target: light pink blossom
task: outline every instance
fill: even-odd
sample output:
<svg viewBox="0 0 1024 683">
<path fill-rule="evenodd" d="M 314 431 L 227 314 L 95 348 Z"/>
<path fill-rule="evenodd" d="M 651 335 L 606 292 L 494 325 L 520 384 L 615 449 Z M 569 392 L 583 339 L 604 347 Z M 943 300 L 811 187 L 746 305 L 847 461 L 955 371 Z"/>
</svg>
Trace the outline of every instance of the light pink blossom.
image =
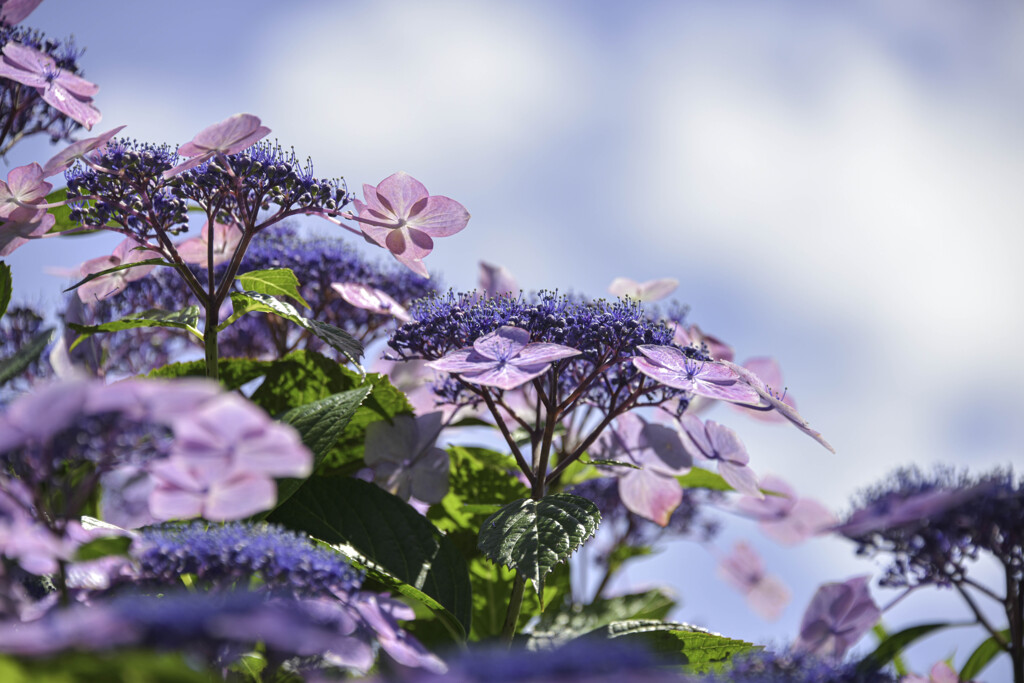
<svg viewBox="0 0 1024 683">
<path fill-rule="evenodd" d="M 215 222 L 213 232 L 213 262 L 214 266 L 229 262 L 232 258 L 238 245 L 242 239 L 244 233 L 235 225 Z M 207 221 L 202 227 L 199 236 L 184 241 L 176 246 L 176 250 L 183 261 L 197 265 L 202 268 L 208 268 L 209 231 L 209 225 Z"/>
<path fill-rule="evenodd" d="M 840 660 L 853 645 L 876 624 L 881 616 L 881 611 L 872 599 L 868 587 L 869 575 L 852 578 L 842 583 L 824 583 L 814 595 L 802 619 L 799 636 L 794 645 L 794 649 Z"/>
<path fill-rule="evenodd" d="M 389 250 L 398 261 L 423 277 L 430 277 L 422 260 L 433 250 L 433 239 L 453 235 L 467 226 L 470 215 L 461 204 L 445 196 L 430 195 L 423 184 L 405 172 L 398 172 L 380 182 L 377 186 L 363 185 L 364 201 L 354 200 L 358 215 L 348 217 L 359 222 L 363 233 L 369 240 Z"/>
<path fill-rule="evenodd" d="M 123 291 L 129 283 L 141 279 L 150 273 L 156 266 L 146 265 L 126 269 L 100 276 L 80 286 L 77 291 L 80 299 L 83 303 L 90 303 L 111 297 Z M 140 244 L 131 238 L 126 238 L 115 249 L 112 255 L 88 260 L 81 265 L 79 270 L 82 277 L 121 265 L 135 263 L 160 257 L 159 253 L 141 248 Z"/>
<path fill-rule="evenodd" d="M 49 178 L 66 170 L 78 159 L 83 159 L 87 154 L 103 147 L 118 133 L 126 126 L 122 125 L 112 129 L 100 135 L 75 142 L 70 145 L 47 161 L 42 170 L 43 177 Z"/>
<path fill-rule="evenodd" d="M 718 362 L 698 360 L 687 357 L 679 348 L 667 346 L 643 345 L 636 348 L 644 355 L 632 358 L 633 364 L 640 372 L 665 385 L 687 391 L 692 395 L 738 403 L 757 404 L 759 400 L 758 394 L 743 382 L 738 373 Z"/>
<path fill-rule="evenodd" d="M 89 129 L 101 120 L 101 114 L 92 104 L 92 98 L 98 91 L 98 86 L 68 71 L 59 68 L 53 58 L 42 52 L 15 42 L 9 42 L 3 47 L 0 62 L 0 76 L 37 89 L 44 101 L 67 116 Z"/>
<path fill-rule="evenodd" d="M 735 587 L 745 596 L 750 607 L 764 619 L 772 621 L 778 619 L 792 595 L 789 590 L 778 578 L 766 574 L 760 557 L 749 544 L 742 541 L 736 543 L 731 554 L 722 558 L 719 563 L 718 573 L 721 578 Z"/>
<path fill-rule="evenodd" d="M 622 298 L 627 297 L 640 302 L 661 300 L 670 295 L 679 285 L 679 281 L 674 278 L 662 278 L 641 283 L 626 277 L 618 277 L 613 280 L 608 291 L 614 296 Z"/>
<path fill-rule="evenodd" d="M 35 211 L 46 207 L 34 206 L 42 203 L 46 196 L 52 189 L 52 185 L 44 180 L 44 172 L 37 162 L 17 167 L 9 172 L 6 181 L 0 181 L 0 218 L 7 218 L 19 207 Z"/>
<path fill-rule="evenodd" d="M 508 390 L 517 387 L 546 372 L 553 362 L 581 354 L 578 350 L 558 344 L 529 342 L 529 332 L 518 327 L 505 326 L 474 341 L 473 346 L 453 351 L 440 359 L 426 363 L 428 367 L 447 372 L 460 374 L 466 382 Z"/>
<path fill-rule="evenodd" d="M 718 361 L 727 360 L 732 361 L 734 357 L 734 351 L 732 347 L 720 339 L 704 332 L 696 324 L 684 327 L 680 325 L 675 330 L 673 342 L 680 346 L 691 346 L 698 349 L 706 347 L 708 355 L 713 359 Z"/>
<path fill-rule="evenodd" d="M 170 178 L 186 170 L 199 165 L 219 155 L 235 154 L 248 148 L 271 132 L 269 128 L 262 126 L 259 118 L 251 114 L 239 113 L 229 117 L 200 131 L 191 141 L 180 146 L 177 151 L 178 156 L 189 157 L 186 161 L 164 172 L 164 178 Z"/>
<path fill-rule="evenodd" d="M 21 207 L 17 207 L 4 219 L 0 219 L 0 256 L 8 256 L 31 239 L 38 239 L 44 237 L 55 225 L 56 218 L 44 208 L 38 210 Z"/>
<path fill-rule="evenodd" d="M 509 270 L 502 266 L 480 261 L 479 287 L 486 297 L 491 298 L 504 295 L 513 295 L 519 290 L 515 279 Z"/>
<path fill-rule="evenodd" d="M 702 422 L 695 415 L 685 414 L 681 417 L 680 422 L 693 447 L 694 455 L 716 462 L 719 474 L 737 491 L 756 498 L 764 498 L 760 490 L 757 476 L 747 465 L 749 457 L 744 445 L 734 431 L 713 421 Z"/>
<path fill-rule="evenodd" d="M 759 498 L 752 496 L 745 496 L 737 502 L 736 508 L 739 513 L 759 521 L 759 528 L 766 536 L 784 545 L 793 545 L 801 543 L 811 537 L 831 528 L 836 522 L 835 516 L 822 504 L 816 500 L 805 498 L 798 498 L 794 490 L 784 480 L 772 475 L 767 475 L 761 480 L 760 487 L 777 495 L 765 495 Z"/>
<path fill-rule="evenodd" d="M 9 26 L 13 26 L 20 23 L 38 7 L 42 0 L 6 0 L 0 4 L 0 22 Z"/>
<path fill-rule="evenodd" d="M 941 661 L 934 664 L 927 677 L 914 674 L 908 675 L 900 679 L 900 683 L 974 683 L 971 681 L 961 681 L 957 672 L 945 661 Z"/>
<path fill-rule="evenodd" d="M 360 283 L 350 282 L 348 283 L 332 283 L 331 286 L 346 302 L 355 307 L 382 315 L 392 316 L 401 322 L 409 322 L 411 318 L 405 308 L 387 293 Z"/>
</svg>

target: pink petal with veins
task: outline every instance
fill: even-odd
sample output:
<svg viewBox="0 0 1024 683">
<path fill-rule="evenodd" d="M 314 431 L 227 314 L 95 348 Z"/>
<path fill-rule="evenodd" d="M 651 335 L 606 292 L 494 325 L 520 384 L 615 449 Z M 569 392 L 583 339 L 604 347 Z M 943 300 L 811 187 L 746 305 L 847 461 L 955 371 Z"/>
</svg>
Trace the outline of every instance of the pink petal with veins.
<svg viewBox="0 0 1024 683">
<path fill-rule="evenodd" d="M 661 476 L 648 470 L 631 470 L 619 480 L 619 493 L 623 503 L 628 510 L 663 527 L 667 525 L 673 512 L 682 501 L 682 488 L 676 480 L 670 477 Z"/>
<path fill-rule="evenodd" d="M 527 346 L 530 337 L 529 332 L 523 329 L 511 326 L 502 326 L 495 331 L 481 337 L 473 342 L 473 347 L 479 355 L 495 360 L 507 360 L 514 356 Z"/>
<path fill-rule="evenodd" d="M 376 198 L 379 206 L 386 208 L 395 216 L 402 219 L 408 219 L 417 203 L 429 197 L 427 190 L 423 184 L 405 172 L 397 172 L 380 182 L 371 194 L 364 191 L 364 196 L 368 198 L 372 196 Z"/>
</svg>

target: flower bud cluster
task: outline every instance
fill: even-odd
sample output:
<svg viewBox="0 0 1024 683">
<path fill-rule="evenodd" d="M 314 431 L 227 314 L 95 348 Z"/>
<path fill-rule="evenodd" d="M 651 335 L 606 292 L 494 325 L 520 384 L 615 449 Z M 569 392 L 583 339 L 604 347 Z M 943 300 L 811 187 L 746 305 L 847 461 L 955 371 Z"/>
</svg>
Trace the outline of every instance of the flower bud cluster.
<svg viewBox="0 0 1024 683">
<path fill-rule="evenodd" d="M 177 156 L 169 146 L 115 138 L 100 152 L 90 158 L 93 164 L 107 170 L 99 170 L 80 161 L 65 173 L 72 220 L 86 226 L 98 227 L 115 224 L 131 232 L 138 242 L 145 242 L 161 231 L 174 234 L 187 227 L 187 203 L 167 188 L 161 175 L 175 164 Z"/>
</svg>

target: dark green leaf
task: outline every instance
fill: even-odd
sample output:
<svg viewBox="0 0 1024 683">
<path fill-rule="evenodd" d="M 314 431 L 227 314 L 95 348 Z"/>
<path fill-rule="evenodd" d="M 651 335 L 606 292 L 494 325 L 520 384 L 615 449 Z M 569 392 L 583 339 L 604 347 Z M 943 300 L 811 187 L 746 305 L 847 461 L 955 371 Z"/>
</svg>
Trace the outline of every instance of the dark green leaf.
<svg viewBox="0 0 1024 683">
<path fill-rule="evenodd" d="M 127 556 L 129 548 L 132 542 L 130 538 L 122 536 L 112 536 L 94 540 L 84 544 L 77 549 L 74 560 L 79 561 L 87 561 L 112 556 Z"/>
<path fill-rule="evenodd" d="M 0 386 L 19 375 L 27 369 L 31 363 L 38 359 L 45 350 L 53 335 L 53 327 L 39 332 L 16 352 L 13 356 L 0 360 Z"/>
<path fill-rule="evenodd" d="M 114 321 L 93 326 L 89 326 L 72 323 L 67 323 L 68 327 L 80 334 L 68 350 L 70 351 L 87 338 L 97 333 L 114 332 L 128 329 L 146 327 L 165 327 L 185 329 L 202 340 L 202 334 L 197 328 L 199 317 L 199 306 L 192 305 L 180 311 L 174 312 L 157 309 L 152 309 Z"/>
<path fill-rule="evenodd" d="M 46 658 L 17 658 L 0 655 L 0 680 L 6 683 L 210 683 L 221 678 L 210 671 L 197 670 L 196 660 L 179 653 L 162 653 L 149 650 L 121 650 L 113 652 L 83 652 L 73 651 Z"/>
<path fill-rule="evenodd" d="M 626 638 L 627 642 L 641 644 L 653 652 L 675 658 L 692 673 L 704 673 L 720 667 L 735 655 L 755 648 L 752 643 L 729 638 L 683 623 L 641 619 L 613 622 L 604 629 L 603 635 L 610 639 Z"/>
<path fill-rule="evenodd" d="M 340 393 L 294 408 L 281 417 L 281 421 L 294 427 L 299 433 L 304 443 L 314 454 L 314 473 L 329 454 L 355 413 L 372 389 L 372 385 L 366 385 Z M 300 488 L 305 480 L 289 479 L 278 480 L 277 485 L 278 494 L 277 505 L 281 505 Z"/>
<path fill-rule="evenodd" d="M 495 638 L 501 633 L 516 574 L 507 568 L 498 566 L 481 556 L 469 562 L 469 570 L 473 601 L 473 613 L 470 640 L 479 641 Z M 516 631 L 520 632 L 531 620 L 551 609 L 560 607 L 571 594 L 569 564 L 561 564 L 551 571 L 545 579 L 544 606 L 535 591 L 528 591 L 524 597 Z"/>
<path fill-rule="evenodd" d="M 235 276 L 243 289 L 268 295 L 289 297 L 307 308 L 312 308 L 299 293 L 299 282 L 293 271 L 288 268 L 281 268 L 252 271 Z"/>
<path fill-rule="evenodd" d="M 538 500 L 524 499 L 508 504 L 484 522 L 478 538 L 478 546 L 485 556 L 497 564 L 509 567 L 532 581 L 542 600 L 544 577 L 552 568 L 568 559 L 571 554 L 596 532 L 601 519 L 600 512 L 594 503 L 582 497 L 565 493 L 556 493 Z"/>
<path fill-rule="evenodd" d="M 960 681 L 970 681 L 980 674 L 997 655 L 1005 651 L 994 637 L 990 637 L 981 643 L 970 656 L 959 674 Z M 1010 630 L 1006 629 L 999 634 L 1008 643 L 1011 636 Z"/>
<path fill-rule="evenodd" d="M 63 291 L 66 292 L 71 291 L 92 280 L 108 274 L 124 270 L 141 266 L 162 266 L 175 267 L 175 265 L 160 258 L 155 258 L 147 260 L 120 265 L 98 272 L 90 274 L 78 282 Z"/>
<path fill-rule="evenodd" d="M 663 620 L 677 602 L 661 589 L 655 589 L 647 592 L 594 600 L 590 605 L 572 604 L 558 610 L 550 610 L 543 614 L 531 635 L 531 649 L 556 647 L 574 638 L 622 620 Z"/>
<path fill-rule="evenodd" d="M 635 464 L 609 459 L 596 459 L 583 461 L 582 458 L 583 464 L 590 465 L 610 467 L 622 467 L 639 470 L 643 468 Z"/>
<path fill-rule="evenodd" d="M 873 652 L 865 657 L 858 665 L 862 671 L 877 671 L 886 665 L 903 650 L 916 640 L 937 630 L 951 626 L 946 622 L 939 622 L 914 626 L 890 635 L 884 640 L 879 645 Z"/>
<path fill-rule="evenodd" d="M 236 390 L 251 381 L 265 375 L 275 361 L 262 361 L 245 358 L 221 358 L 218 362 L 219 382 L 228 390 Z M 147 376 L 154 378 L 206 377 L 206 367 L 204 359 L 170 364 L 150 371 Z"/>
<path fill-rule="evenodd" d="M 354 478 L 313 476 L 286 502 L 270 514 L 269 520 L 309 534 L 332 545 L 349 545 L 390 575 L 433 598 L 456 617 L 466 633 L 470 630 L 471 598 L 469 580 L 465 562 L 453 545 L 428 521 L 402 500 L 372 484 Z"/>
<path fill-rule="evenodd" d="M 12 279 L 10 266 L 0 260 L 0 318 L 2 318 L 8 307 L 12 294 Z"/>
</svg>

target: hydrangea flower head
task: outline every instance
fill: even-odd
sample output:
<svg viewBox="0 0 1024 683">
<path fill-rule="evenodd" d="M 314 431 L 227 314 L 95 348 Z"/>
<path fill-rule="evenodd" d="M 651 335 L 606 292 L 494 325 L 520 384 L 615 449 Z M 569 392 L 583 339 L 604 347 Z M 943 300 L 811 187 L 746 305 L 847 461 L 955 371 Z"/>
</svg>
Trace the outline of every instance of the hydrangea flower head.
<svg viewBox="0 0 1024 683">
<path fill-rule="evenodd" d="M 2 49 L 0 60 L 0 76 L 37 89 L 43 99 L 55 109 L 89 129 L 100 120 L 101 114 L 92 104 L 92 98 L 98 91 L 98 86 L 65 69 L 61 69 L 53 58 L 48 54 L 15 42 L 8 42 Z"/>
<path fill-rule="evenodd" d="M 262 126 L 259 118 L 251 114 L 239 113 L 229 117 L 200 131 L 192 140 L 178 148 L 177 155 L 189 158 L 184 162 L 164 172 L 164 178 L 170 178 L 188 169 L 193 168 L 217 156 L 234 154 L 250 147 L 271 132 L 269 128 Z"/>
<path fill-rule="evenodd" d="M 364 185 L 364 201 L 354 200 L 359 215 L 355 217 L 368 239 L 389 250 L 399 262 L 424 277 L 430 276 L 421 260 L 433 250 L 433 238 L 449 236 L 461 231 L 468 223 L 470 215 L 461 204 L 445 196 L 430 195 L 423 184 L 405 172 L 398 172 L 380 182 L 377 186 Z"/>
<path fill-rule="evenodd" d="M 830 583 L 822 585 L 814 595 L 802 619 L 799 636 L 793 649 L 840 661 L 854 644 L 877 623 L 881 616 L 881 611 L 872 599 L 868 586 L 869 576 L 858 576 L 841 583 Z"/>
<path fill-rule="evenodd" d="M 518 387 L 546 372 L 553 362 L 579 355 L 581 351 L 558 344 L 531 342 L 529 331 L 517 327 L 503 326 L 474 341 L 473 346 L 453 351 L 438 360 L 427 363 L 427 367 L 451 373 L 458 373 L 466 382 L 508 390 Z"/>
<path fill-rule="evenodd" d="M 636 348 L 642 355 L 634 358 L 633 363 L 640 372 L 668 386 L 684 390 L 693 395 L 736 403 L 755 404 L 759 403 L 758 394 L 743 382 L 737 373 L 717 362 L 692 358 L 683 353 L 678 347 L 645 345 Z"/>
</svg>

